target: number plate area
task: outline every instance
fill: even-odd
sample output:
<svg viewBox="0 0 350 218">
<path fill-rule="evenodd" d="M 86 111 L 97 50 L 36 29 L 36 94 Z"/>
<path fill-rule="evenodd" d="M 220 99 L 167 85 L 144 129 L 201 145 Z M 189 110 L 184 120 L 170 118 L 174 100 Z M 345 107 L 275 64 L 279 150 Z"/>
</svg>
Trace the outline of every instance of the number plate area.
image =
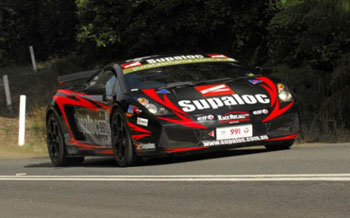
<svg viewBox="0 0 350 218">
<path fill-rule="evenodd" d="M 232 126 L 226 127 L 216 128 L 216 139 L 218 140 L 233 139 L 247 137 L 252 137 L 253 135 L 253 129 L 251 124 L 246 124 L 248 125 L 242 125 Z"/>
</svg>

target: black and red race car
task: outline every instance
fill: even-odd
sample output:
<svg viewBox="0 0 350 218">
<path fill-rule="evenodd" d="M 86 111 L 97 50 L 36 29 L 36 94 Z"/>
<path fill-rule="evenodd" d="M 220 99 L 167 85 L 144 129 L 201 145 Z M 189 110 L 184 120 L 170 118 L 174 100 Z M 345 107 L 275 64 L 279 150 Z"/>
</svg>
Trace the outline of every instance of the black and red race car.
<svg viewBox="0 0 350 218">
<path fill-rule="evenodd" d="M 269 149 L 287 149 L 292 145 L 300 130 L 298 110 L 295 98 L 284 82 L 277 79 L 255 74 L 254 70 L 241 66 L 235 59 L 219 54 L 195 54 L 191 55 L 169 55 L 142 57 L 109 65 L 100 70 L 77 73 L 59 77 L 59 81 L 66 88 L 59 89 L 53 97 L 46 116 L 47 128 L 47 143 L 50 159 L 55 166 L 81 163 L 87 155 L 114 155 L 117 164 L 122 167 L 135 164 L 139 158 L 150 156 L 159 156 L 177 153 L 185 154 L 197 151 L 210 151 L 245 146 L 262 145 Z"/>
</svg>

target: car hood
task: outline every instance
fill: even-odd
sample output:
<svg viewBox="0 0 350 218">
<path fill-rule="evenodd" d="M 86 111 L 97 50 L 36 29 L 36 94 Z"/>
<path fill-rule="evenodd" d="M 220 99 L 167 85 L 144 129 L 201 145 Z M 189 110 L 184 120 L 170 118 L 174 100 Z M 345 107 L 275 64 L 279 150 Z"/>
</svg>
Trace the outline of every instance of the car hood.
<svg viewBox="0 0 350 218">
<path fill-rule="evenodd" d="M 235 80 L 230 82 L 224 83 L 205 84 L 196 86 L 176 87 L 169 89 L 162 89 L 158 90 L 150 89 L 146 89 L 142 90 L 149 98 L 163 106 L 168 110 L 179 113 L 194 114 L 220 114 L 232 111 L 244 111 L 248 112 L 257 109 L 269 108 L 276 99 L 277 93 L 275 85 L 271 80 L 265 77 L 259 78 L 250 78 Z"/>
</svg>

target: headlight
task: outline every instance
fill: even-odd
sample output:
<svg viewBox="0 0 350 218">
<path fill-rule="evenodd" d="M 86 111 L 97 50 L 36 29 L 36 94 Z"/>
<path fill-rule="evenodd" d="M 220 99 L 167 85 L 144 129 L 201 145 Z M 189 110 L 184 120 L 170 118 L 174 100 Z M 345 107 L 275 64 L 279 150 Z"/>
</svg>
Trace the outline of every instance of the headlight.
<svg viewBox="0 0 350 218">
<path fill-rule="evenodd" d="M 280 83 L 278 83 L 277 86 L 278 92 L 278 96 L 281 101 L 285 102 L 292 101 L 293 99 L 292 95 L 289 91 L 285 86 L 284 84 Z"/>
<path fill-rule="evenodd" d="M 153 104 L 147 104 L 146 107 L 150 113 L 151 112 L 152 114 L 156 114 L 158 112 L 158 108 Z"/>
<path fill-rule="evenodd" d="M 155 115 L 162 115 L 167 114 L 167 110 L 163 107 L 159 106 L 157 106 L 154 104 L 149 102 L 149 100 L 145 98 L 138 98 L 137 101 L 142 105 L 151 113 Z"/>
</svg>

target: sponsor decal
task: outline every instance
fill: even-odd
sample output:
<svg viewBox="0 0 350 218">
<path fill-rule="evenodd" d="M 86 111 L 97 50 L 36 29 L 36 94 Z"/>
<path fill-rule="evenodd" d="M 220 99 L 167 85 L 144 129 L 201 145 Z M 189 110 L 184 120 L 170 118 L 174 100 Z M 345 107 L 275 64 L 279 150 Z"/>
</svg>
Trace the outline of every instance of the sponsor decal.
<svg viewBox="0 0 350 218">
<path fill-rule="evenodd" d="M 261 80 L 250 80 L 248 81 L 254 85 L 258 84 L 262 82 Z"/>
<path fill-rule="evenodd" d="M 147 63 L 151 64 L 155 63 L 166 62 L 178 60 L 194 59 L 199 58 L 204 58 L 204 56 L 202 55 L 183 55 L 179 56 L 167 57 L 162 58 L 158 58 L 150 59 L 146 60 Z"/>
<path fill-rule="evenodd" d="M 212 137 L 215 137 L 215 131 L 214 130 L 210 132 L 209 133 L 208 135 Z"/>
<path fill-rule="evenodd" d="M 207 57 L 199 58 L 198 56 L 194 58 L 187 58 L 189 59 L 184 58 L 180 59 L 181 58 L 175 58 L 176 57 L 183 57 L 181 56 L 176 56 L 175 55 L 174 60 L 167 59 L 163 58 L 155 59 L 149 59 L 153 63 L 149 63 L 143 64 L 139 66 L 132 67 L 125 69 L 123 69 L 123 73 L 126 74 L 138 71 L 146 70 L 156 68 L 169 66 L 176 65 L 188 64 L 197 63 L 221 62 L 238 62 L 234 59 L 230 58 L 225 59 L 223 58 L 205 58 Z M 167 60 L 171 60 L 169 61 L 167 61 Z"/>
<path fill-rule="evenodd" d="M 246 125 L 232 126 L 217 128 L 216 131 L 216 135 L 218 140 L 231 139 L 238 138 L 249 137 L 253 136 L 253 129 L 251 124 Z"/>
<path fill-rule="evenodd" d="M 98 149 L 102 146 L 88 145 L 80 142 L 76 140 L 73 134 L 72 130 L 68 121 L 67 115 L 65 110 L 65 106 L 68 105 L 78 106 L 95 112 L 101 109 L 103 109 L 107 111 L 107 113 L 111 113 L 112 109 L 107 105 L 97 101 L 88 95 L 81 93 L 69 90 L 63 89 L 59 89 L 56 94 L 53 98 L 56 102 L 61 112 L 67 127 L 70 136 L 70 140 L 67 142 L 78 146 L 83 149 Z"/>
<path fill-rule="evenodd" d="M 135 62 L 123 64 L 120 66 L 124 69 L 126 69 L 139 66 L 142 66 L 141 62 L 137 61 L 138 62 Z"/>
<path fill-rule="evenodd" d="M 220 54 L 208 54 L 209 57 L 214 58 L 226 58 L 224 59 L 229 58 L 227 56 Z"/>
<path fill-rule="evenodd" d="M 203 116 L 197 117 L 197 121 L 202 121 L 213 120 L 215 118 L 214 115 L 205 115 Z"/>
<path fill-rule="evenodd" d="M 262 109 L 260 110 L 256 110 L 251 113 L 254 115 L 263 115 L 264 113 L 264 115 L 268 114 L 269 111 L 266 109 Z"/>
<path fill-rule="evenodd" d="M 148 124 L 148 119 L 143 118 L 139 117 L 137 117 L 137 124 L 142 126 L 146 126 L 147 128 Z"/>
<path fill-rule="evenodd" d="M 129 106 L 127 110 L 127 113 L 132 114 L 136 113 L 138 115 L 143 111 L 141 110 L 136 106 L 130 105 Z"/>
<path fill-rule="evenodd" d="M 234 91 L 229 87 L 225 84 L 216 84 L 218 85 L 214 85 L 198 86 L 194 88 L 201 93 L 204 97 L 208 97 L 221 95 L 225 95 L 234 94 Z"/>
<path fill-rule="evenodd" d="M 136 146 L 137 151 L 142 151 L 153 150 L 157 147 L 155 147 L 155 143 L 137 143 Z"/>
<path fill-rule="evenodd" d="M 244 138 L 229 139 L 210 141 L 202 141 L 203 146 L 206 147 L 217 146 L 224 145 L 228 145 L 235 144 L 252 142 L 268 140 L 268 136 L 266 135 L 261 135 L 261 136 L 243 137 Z"/>
<path fill-rule="evenodd" d="M 169 91 L 165 89 L 162 89 L 156 92 L 158 94 L 169 94 L 170 92 Z"/>
<path fill-rule="evenodd" d="M 183 111 L 188 112 L 192 112 L 198 110 L 213 109 L 217 109 L 226 106 L 231 106 L 240 105 L 251 104 L 251 105 L 259 103 L 262 104 L 269 104 L 270 100 L 267 95 L 263 94 L 247 95 L 242 95 L 234 94 L 230 96 L 224 96 L 220 97 L 210 98 L 195 100 L 182 100 L 178 102 L 179 106 L 181 107 Z"/>
<path fill-rule="evenodd" d="M 110 127 L 109 123 L 105 120 L 97 119 L 91 119 L 89 115 L 85 117 L 87 118 L 76 117 L 77 122 L 79 131 L 83 133 L 84 134 L 98 135 L 109 136 L 111 133 Z"/>
<path fill-rule="evenodd" d="M 243 121 L 249 121 L 250 119 L 249 113 L 240 111 L 234 111 L 227 113 L 223 115 L 218 115 L 218 121 L 221 123 L 231 123 Z"/>
</svg>

